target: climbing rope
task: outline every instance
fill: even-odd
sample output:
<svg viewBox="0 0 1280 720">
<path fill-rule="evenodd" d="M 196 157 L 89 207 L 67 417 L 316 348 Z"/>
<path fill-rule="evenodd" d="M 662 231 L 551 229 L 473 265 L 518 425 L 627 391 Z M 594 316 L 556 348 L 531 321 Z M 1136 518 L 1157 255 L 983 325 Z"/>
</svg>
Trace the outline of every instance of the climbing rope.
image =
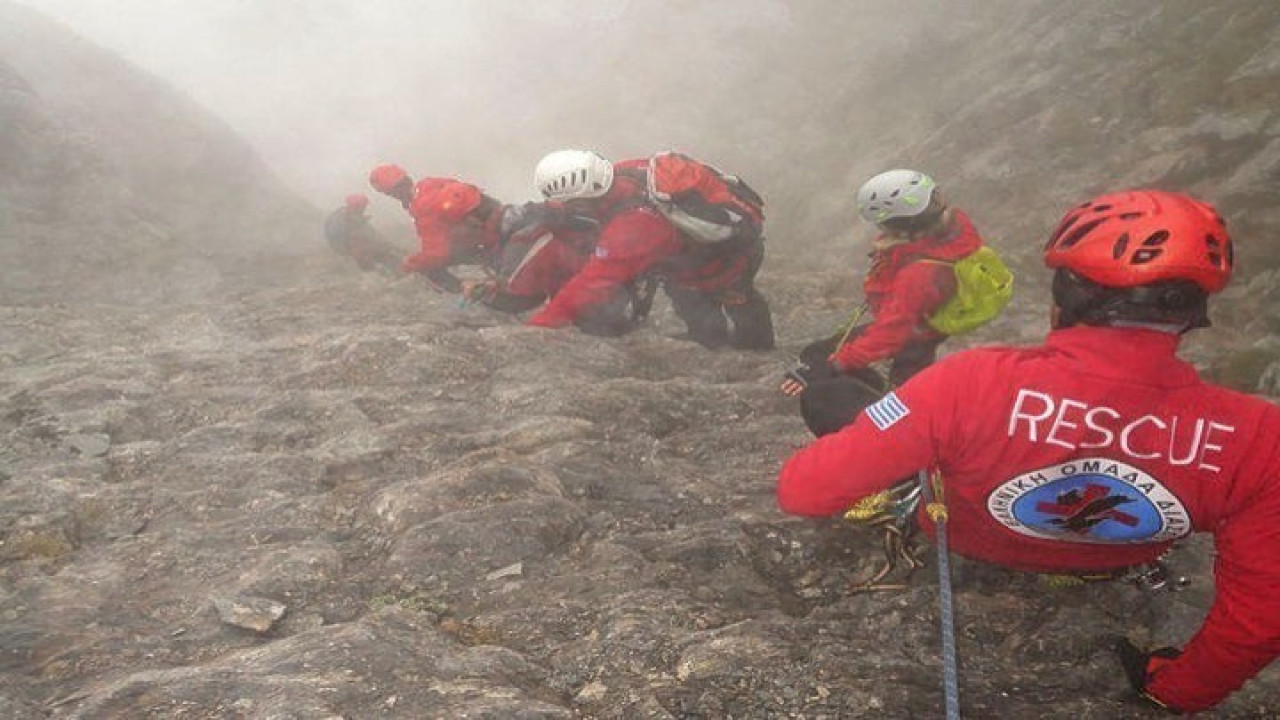
<svg viewBox="0 0 1280 720">
<path fill-rule="evenodd" d="M 959 720 L 958 674 L 951 574 L 946 529 L 947 514 L 941 474 L 921 471 L 917 477 L 906 480 L 888 489 L 863 498 L 842 516 L 847 521 L 861 525 L 880 528 L 883 533 L 884 565 L 867 579 L 852 584 L 849 591 L 853 593 L 902 590 L 908 587 L 905 583 L 884 582 L 899 565 L 906 565 L 908 575 L 925 564 L 917 553 L 912 538 L 916 525 L 913 517 L 923 500 L 925 512 L 935 524 L 938 556 L 940 620 L 942 637 L 943 687 L 948 720 Z"/>
<path fill-rule="evenodd" d="M 869 305 L 863 302 L 854 312 L 850 318 L 842 325 L 837 328 L 837 332 L 841 333 L 839 340 L 834 347 L 833 352 L 839 350 L 846 342 L 856 327 L 858 323 L 869 309 Z"/>
<path fill-rule="evenodd" d="M 923 490 L 926 512 L 935 524 L 935 532 L 938 551 L 938 571 L 940 588 L 939 599 L 943 663 L 943 686 L 947 720 L 959 720 L 958 674 L 951 577 L 946 527 L 948 516 L 940 473 L 929 474 L 922 470 L 919 474 L 919 484 Z"/>
</svg>

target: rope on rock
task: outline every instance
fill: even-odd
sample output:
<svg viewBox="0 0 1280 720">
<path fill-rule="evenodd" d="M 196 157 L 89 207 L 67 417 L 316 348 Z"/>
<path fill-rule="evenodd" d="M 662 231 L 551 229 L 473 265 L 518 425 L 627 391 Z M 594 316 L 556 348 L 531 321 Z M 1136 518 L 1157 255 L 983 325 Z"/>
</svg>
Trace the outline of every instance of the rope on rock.
<svg viewBox="0 0 1280 720">
<path fill-rule="evenodd" d="M 957 658 L 951 576 L 947 541 L 946 522 L 948 518 L 941 476 L 937 471 L 931 475 L 922 469 L 919 474 L 919 484 L 923 491 L 926 511 L 935 524 L 935 534 L 938 551 L 939 599 L 943 665 L 943 686 L 947 720 L 959 720 L 958 665 Z"/>
<path fill-rule="evenodd" d="M 938 555 L 940 622 L 942 639 L 943 687 L 947 720 L 959 720 L 958 668 L 951 573 L 946 528 L 948 515 L 940 472 L 931 474 L 922 470 L 916 477 L 903 481 L 888 489 L 863 498 L 845 513 L 843 518 L 849 522 L 882 529 L 886 563 L 870 577 L 851 586 L 851 593 L 902 590 L 907 588 L 906 583 L 889 583 L 883 582 L 900 563 L 906 565 L 908 574 L 924 565 L 910 539 L 916 527 L 914 516 L 923 499 L 925 512 L 935 524 Z"/>
</svg>

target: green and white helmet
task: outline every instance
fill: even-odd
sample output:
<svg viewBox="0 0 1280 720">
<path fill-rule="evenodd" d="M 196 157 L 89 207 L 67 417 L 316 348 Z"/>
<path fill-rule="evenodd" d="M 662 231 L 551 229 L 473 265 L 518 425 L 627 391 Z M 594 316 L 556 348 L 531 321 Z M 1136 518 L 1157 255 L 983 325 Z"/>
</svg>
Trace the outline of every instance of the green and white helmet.
<svg viewBox="0 0 1280 720">
<path fill-rule="evenodd" d="M 877 224 L 897 218 L 909 218 L 922 214 L 929 206 L 937 185 L 931 177 L 921 172 L 905 169 L 895 169 L 878 174 L 864 183 L 856 195 L 859 214 L 868 221 Z"/>
<path fill-rule="evenodd" d="M 578 198 L 591 198 L 603 196 L 609 191 L 613 178 L 613 164 L 596 153 L 584 150 L 559 150 L 548 154 L 541 159 L 535 169 L 535 185 L 545 199 L 561 201 Z"/>
</svg>

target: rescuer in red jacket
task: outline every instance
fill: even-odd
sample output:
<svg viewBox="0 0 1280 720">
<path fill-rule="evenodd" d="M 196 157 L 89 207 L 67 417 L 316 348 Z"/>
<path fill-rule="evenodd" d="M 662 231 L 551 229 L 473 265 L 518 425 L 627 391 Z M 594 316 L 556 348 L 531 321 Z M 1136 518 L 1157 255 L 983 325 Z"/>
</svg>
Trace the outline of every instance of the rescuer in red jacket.
<svg viewBox="0 0 1280 720">
<path fill-rule="evenodd" d="M 1053 270 L 1053 329 L 1043 347 L 973 349 L 944 358 L 862 412 L 852 424 L 796 453 L 782 468 L 777 491 L 781 509 L 794 514 L 828 517 L 922 469 L 941 472 L 948 506 L 948 539 L 956 553 L 1029 572 L 1114 572 L 1156 561 L 1172 542 L 1197 530 L 1214 533 L 1216 598 L 1200 631 L 1180 652 L 1167 647 L 1148 653 L 1123 644 L 1122 660 L 1132 682 L 1147 699 L 1179 712 L 1210 709 L 1280 655 L 1280 409 L 1266 401 L 1202 382 L 1191 365 L 1175 357 L 1181 333 L 1208 325 L 1207 298 L 1228 283 L 1234 252 L 1223 223 L 1212 207 L 1184 195 L 1153 190 L 1106 195 L 1071 209 L 1054 232 L 1044 255 Z"/>
<path fill-rule="evenodd" d="M 593 219 L 572 215 L 562 204 L 545 202 L 506 207 L 498 250 L 495 256 L 493 277 L 482 280 L 464 282 L 463 294 L 470 300 L 481 302 L 494 309 L 511 313 L 523 312 L 540 306 L 585 266 L 595 247 L 598 225 Z M 595 334 L 614 335 L 621 331 L 609 326 L 599 327 L 588 325 L 584 330 Z"/>
<path fill-rule="evenodd" d="M 747 349 L 772 349 L 774 341 L 771 315 L 765 298 L 754 288 L 754 278 L 764 257 L 762 242 L 722 247 L 696 247 L 648 201 L 644 159 L 611 163 L 592 151 L 567 150 L 550 153 L 539 162 L 534 181 L 546 199 L 563 202 L 574 212 L 595 218 L 602 228 L 593 255 L 581 269 L 528 324 L 554 328 L 591 321 L 593 316 L 614 314 L 630 295 L 641 308 L 651 300 L 639 287 L 646 278 L 660 277 L 675 310 L 688 327 L 690 338 L 710 348 L 728 344 Z"/>
<path fill-rule="evenodd" d="M 932 178 L 915 170 L 891 170 L 870 178 L 859 190 L 857 200 L 861 216 L 879 227 L 863 288 L 869 322 L 810 345 L 801 352 L 801 365 L 791 372 L 799 377 L 785 379 L 781 389 L 790 396 L 802 393 L 807 383 L 840 374 L 857 374 L 875 361 L 890 360 L 889 382 L 898 386 L 934 361 L 938 346 L 948 337 L 929 325 L 928 319 L 954 297 L 957 286 L 952 264 L 976 251 L 983 242 L 966 213 L 947 205 Z"/>
<path fill-rule="evenodd" d="M 380 165 L 370 172 L 370 184 L 380 192 L 399 200 L 413 218 L 420 245 L 419 251 L 404 258 L 400 265 L 402 272 L 422 274 L 438 287 L 448 292 L 461 292 L 461 281 L 447 269 L 451 266 L 465 264 L 490 265 L 498 245 L 503 207 L 499 201 L 483 193 L 474 185 L 446 178 L 427 178 L 415 182 L 401 167 L 394 165 Z"/>
<path fill-rule="evenodd" d="M 460 292 L 470 298 L 507 312 L 520 312 L 540 305 L 584 265 L 595 242 L 595 224 L 584 224 L 561 208 L 548 203 L 528 203 L 519 206 L 503 204 L 469 183 L 443 178 L 426 178 L 416 182 L 398 165 L 380 165 L 370 173 L 370 185 L 402 203 L 413 219 L 420 244 L 419 251 L 406 257 L 399 266 L 403 272 L 424 274 L 438 287 L 450 292 Z M 457 265 L 480 265 L 491 276 L 485 280 L 462 282 L 447 269 Z"/>
</svg>

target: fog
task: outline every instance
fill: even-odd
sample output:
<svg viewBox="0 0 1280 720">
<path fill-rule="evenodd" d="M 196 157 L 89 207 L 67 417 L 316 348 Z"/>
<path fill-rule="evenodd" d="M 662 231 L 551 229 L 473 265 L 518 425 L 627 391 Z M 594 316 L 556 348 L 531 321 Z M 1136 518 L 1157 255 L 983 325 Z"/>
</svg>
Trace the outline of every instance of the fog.
<svg viewBox="0 0 1280 720">
<path fill-rule="evenodd" d="M 1189 335 L 1179 354 L 1209 378 L 1242 391 L 1280 397 L 1280 3 L 1251 0 L 1057 3 L 1049 0 L 482 0 L 0 0 L 0 612 L 0 718 L 203 717 L 937 717 L 940 710 L 936 574 L 899 567 L 902 592 L 853 593 L 884 563 L 880 533 L 784 516 L 774 493 L 780 461 L 811 437 L 778 383 L 800 347 L 841 327 L 859 300 L 873 228 L 855 214 L 853 192 L 871 174 L 897 165 L 926 169 L 1017 272 L 1015 299 L 997 320 L 942 347 L 944 355 L 983 343 L 1039 344 L 1049 326 L 1044 241 L 1065 209 L 1098 192 L 1144 186 L 1192 192 L 1222 207 L 1239 250 L 1237 279 L 1212 302 L 1213 327 Z M 779 335 L 775 352 L 714 351 L 676 338 L 686 328 L 664 299 L 637 331 L 617 340 L 525 327 L 521 318 L 357 268 L 325 245 L 324 216 L 380 162 L 474 181 L 507 203 L 532 198 L 532 168 L 542 153 L 564 146 L 592 147 L 617 160 L 675 147 L 742 175 L 768 199 L 768 258 L 759 278 Z M 1130 717 L 1139 711 L 1108 646 L 1119 634 L 1179 646 L 1197 630 L 1213 593 L 1213 547 L 1207 542 L 1178 550 L 1174 570 L 1194 580 L 1183 592 L 1154 596 L 1117 582 L 1050 591 L 1037 579 L 957 560 L 960 672 L 967 717 Z M 1280 665 L 1272 665 L 1214 717 L 1271 718 L 1280 704 Z M 373 217 L 413 248 L 413 226 L 397 203 L 375 194 Z"/>
<path fill-rule="evenodd" d="M 836 2 L 790 5 L 779 0 L 722 0 L 696 3 L 485 0 L 462 2 L 391 0 L 357 3 L 332 0 L 210 1 L 105 0 L 23 0 L 80 33 L 172 83 L 238 130 L 289 185 L 321 207 L 363 184 L 364 173 L 376 162 L 395 161 L 420 175 L 452 175 L 477 182 L 506 201 L 531 197 L 531 168 L 543 153 L 561 146 L 591 147 L 613 157 L 640 155 L 662 148 L 680 148 L 729 167 L 768 189 L 767 166 L 783 162 L 799 167 L 827 156 L 830 150 L 814 140 L 813 122 L 838 109 L 880 46 L 919 42 L 961 20 L 969 3 L 945 3 L 955 17 L 919 27 L 921 12 L 942 3 L 918 3 L 903 17 L 870 4 Z"/>
<path fill-rule="evenodd" d="M 1219 203 L 1240 232 L 1272 237 L 1273 203 L 1255 176 L 1269 167 L 1276 47 L 1274 5 L 1238 0 L 1206 6 L 1186 0 L 1161 4 L 1053 3 L 1046 0 L 921 0 L 905 4 L 833 0 L 617 0 L 612 2 L 489 0 L 377 0 L 360 4 L 334 1 L 20 0 L 158 76 L 224 120 L 302 197 L 324 210 L 364 184 L 370 166 L 396 161 L 418 176 L 452 176 L 475 182 L 505 202 L 533 198 L 532 169 L 543 153 L 562 147 L 587 147 L 618 160 L 668 148 L 682 150 L 743 176 L 767 198 L 772 255 L 764 270 L 820 267 L 836 256 L 859 262 L 871 233 L 855 214 L 851 197 L 864 178 L 891 167 L 913 166 L 934 174 L 953 203 L 969 212 L 992 243 L 1033 273 L 1040 270 L 1035 250 L 1064 208 L 1094 193 L 1119 187 L 1156 186 L 1195 193 Z M 375 197 L 375 220 L 403 219 L 392 201 Z M 1261 253 L 1265 243 L 1245 243 L 1241 253 Z M 1280 264 L 1269 249 L 1261 265 Z M 807 252 L 781 252 L 796 243 Z"/>
</svg>

